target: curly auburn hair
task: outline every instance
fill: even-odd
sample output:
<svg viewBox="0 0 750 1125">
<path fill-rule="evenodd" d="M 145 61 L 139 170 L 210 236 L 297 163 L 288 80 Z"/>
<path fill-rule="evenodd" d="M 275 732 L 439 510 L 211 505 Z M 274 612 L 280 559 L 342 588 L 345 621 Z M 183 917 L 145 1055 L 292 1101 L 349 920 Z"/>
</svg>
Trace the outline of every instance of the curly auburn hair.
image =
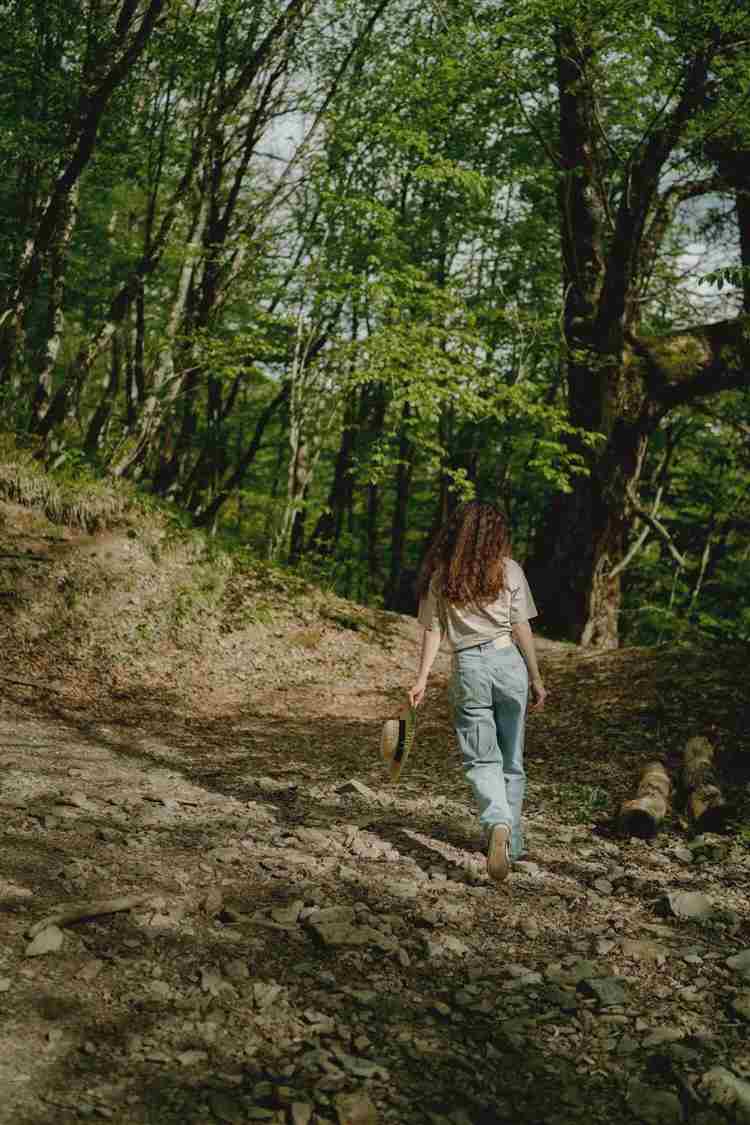
<svg viewBox="0 0 750 1125">
<path fill-rule="evenodd" d="M 449 602 L 457 606 L 490 604 L 506 586 L 504 560 L 510 556 L 511 544 L 506 520 L 499 508 L 490 503 L 471 501 L 458 507 L 440 530 L 430 546 L 423 562 L 416 585 L 417 596 L 421 597 L 426 594 L 434 577 L 437 591 Z"/>
</svg>

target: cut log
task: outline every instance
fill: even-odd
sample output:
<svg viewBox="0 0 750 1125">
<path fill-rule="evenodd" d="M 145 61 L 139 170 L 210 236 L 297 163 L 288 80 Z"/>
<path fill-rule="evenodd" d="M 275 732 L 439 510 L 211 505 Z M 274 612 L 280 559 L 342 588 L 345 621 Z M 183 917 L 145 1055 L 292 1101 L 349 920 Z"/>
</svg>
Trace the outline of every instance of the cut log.
<svg viewBox="0 0 750 1125">
<path fill-rule="evenodd" d="M 664 766 L 660 761 L 652 761 L 645 766 L 641 774 L 636 797 L 626 801 L 621 806 L 619 820 L 620 829 L 625 835 L 649 838 L 655 835 L 668 810 L 671 782 Z"/>
<path fill-rule="evenodd" d="M 20 686 L 31 688 L 35 690 L 40 690 L 52 693 L 59 693 L 59 689 L 51 687 L 45 684 L 16 679 L 4 676 L 0 676 L 0 681 Z"/>
<path fill-rule="evenodd" d="M 685 806 L 691 831 L 696 834 L 713 831 L 720 831 L 724 826 L 728 812 L 727 806 L 718 783 L 714 761 L 714 747 L 705 737 L 694 737 L 689 740 L 685 747 L 683 757 L 682 780 L 685 796 Z"/>
<path fill-rule="evenodd" d="M 72 903 L 63 907 L 29 927 L 27 933 L 30 938 L 34 938 L 38 934 L 49 927 L 62 927 L 83 919 L 130 910 L 145 903 L 151 896 L 146 893 L 105 900 L 100 900 L 78 903 Z"/>
</svg>

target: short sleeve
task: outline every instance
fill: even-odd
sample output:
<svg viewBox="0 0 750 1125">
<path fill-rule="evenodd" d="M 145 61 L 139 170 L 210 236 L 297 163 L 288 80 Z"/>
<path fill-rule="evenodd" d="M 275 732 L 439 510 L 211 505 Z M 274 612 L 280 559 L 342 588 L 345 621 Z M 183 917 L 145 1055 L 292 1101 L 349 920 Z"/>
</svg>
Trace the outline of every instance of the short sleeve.
<svg viewBox="0 0 750 1125">
<path fill-rule="evenodd" d="M 439 613 L 437 597 L 431 582 L 428 591 L 420 600 L 418 612 L 418 621 L 426 630 L 436 632 L 442 632 L 442 627 Z"/>
<path fill-rule="evenodd" d="M 521 623 L 537 616 L 538 612 L 528 583 L 522 568 L 512 560 L 509 560 L 509 572 L 508 576 L 510 591 L 510 620 L 511 624 Z"/>
</svg>

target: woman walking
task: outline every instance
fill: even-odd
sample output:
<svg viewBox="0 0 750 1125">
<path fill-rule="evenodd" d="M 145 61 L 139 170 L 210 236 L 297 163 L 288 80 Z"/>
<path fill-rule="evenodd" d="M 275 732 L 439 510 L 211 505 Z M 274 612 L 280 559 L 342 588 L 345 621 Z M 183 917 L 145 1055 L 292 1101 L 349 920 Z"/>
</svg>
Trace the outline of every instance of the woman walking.
<svg viewBox="0 0 750 1125">
<path fill-rule="evenodd" d="M 423 629 L 418 679 L 409 692 L 410 705 L 417 707 L 424 697 L 428 676 L 444 636 L 453 655 L 450 694 L 453 722 L 466 776 L 476 800 L 487 849 L 488 875 L 499 882 L 508 876 L 512 860 L 522 857 L 524 845 L 521 817 L 526 778 L 523 758 L 525 717 L 530 684 L 533 710 L 542 709 L 547 694 L 537 664 L 534 641 L 529 621 L 538 612 L 522 569 L 510 556 L 509 532 L 502 512 L 492 504 L 473 501 L 459 506 L 437 535 L 426 556 L 416 585 L 420 599 L 418 619 Z"/>
</svg>

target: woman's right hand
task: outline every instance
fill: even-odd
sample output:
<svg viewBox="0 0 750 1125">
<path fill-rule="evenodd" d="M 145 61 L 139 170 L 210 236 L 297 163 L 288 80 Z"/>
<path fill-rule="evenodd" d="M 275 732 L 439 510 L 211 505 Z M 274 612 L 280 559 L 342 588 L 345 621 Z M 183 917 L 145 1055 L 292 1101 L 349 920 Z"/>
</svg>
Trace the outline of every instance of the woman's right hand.
<svg viewBox="0 0 750 1125">
<path fill-rule="evenodd" d="M 533 701 L 529 710 L 538 711 L 543 709 L 547 695 L 548 693 L 541 678 L 532 680 L 530 687 Z"/>
<path fill-rule="evenodd" d="M 410 706 L 417 707 L 421 704 L 425 694 L 427 681 L 419 679 L 407 692 Z"/>
</svg>

